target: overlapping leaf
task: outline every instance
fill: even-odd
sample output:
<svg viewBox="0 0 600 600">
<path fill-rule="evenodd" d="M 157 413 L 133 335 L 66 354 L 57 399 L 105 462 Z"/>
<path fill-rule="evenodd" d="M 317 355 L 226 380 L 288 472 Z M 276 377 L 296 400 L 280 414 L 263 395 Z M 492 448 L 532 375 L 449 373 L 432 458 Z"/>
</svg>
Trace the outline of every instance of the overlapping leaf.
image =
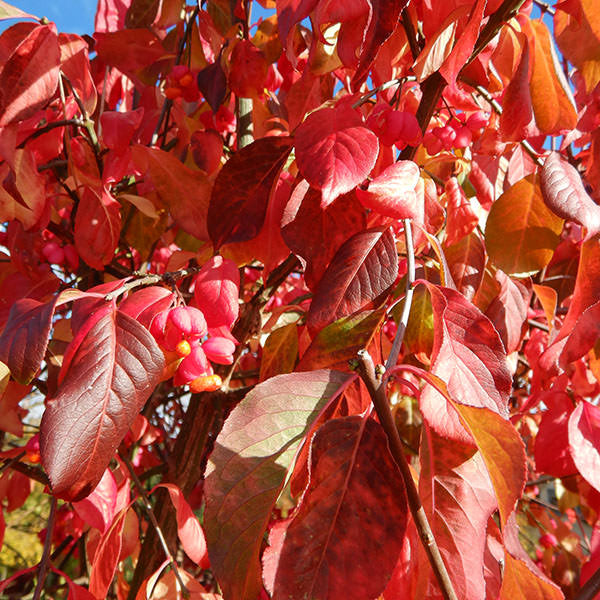
<svg viewBox="0 0 600 600">
<path fill-rule="evenodd" d="M 285 242 L 292 251 L 307 261 L 305 277 L 308 288 L 314 289 L 338 249 L 348 238 L 364 229 L 366 224 L 365 212 L 353 193 L 343 195 L 325 207 L 321 206 L 321 192 L 309 186 L 308 182 L 302 181 L 295 188 L 285 209 L 282 220 L 282 236 Z"/>
<path fill-rule="evenodd" d="M 458 403 L 474 407 L 484 407 L 505 418 L 509 415 L 507 403 L 512 381 L 506 362 L 506 355 L 501 339 L 489 319 L 459 293 L 451 289 L 438 287 L 427 283 L 431 296 L 434 319 L 434 343 L 432 355 L 432 373 L 444 381 L 453 400 Z M 437 433 L 452 439 L 470 441 L 470 436 L 466 435 L 456 413 L 433 388 L 426 388 L 421 397 L 421 409 L 427 421 Z"/>
<path fill-rule="evenodd" d="M 65 499 L 78 500 L 88 495 L 100 480 L 116 449 L 139 411 L 159 380 L 164 367 L 164 357 L 150 333 L 139 323 L 127 315 L 120 313 L 107 303 L 105 308 L 94 313 L 82 327 L 66 354 L 61 372 L 61 382 L 55 396 L 47 401 L 40 431 L 40 445 L 42 461 L 50 480 L 54 494 Z"/>
<path fill-rule="evenodd" d="M 384 431 L 376 421 L 359 416 L 330 420 L 320 427 L 312 441 L 310 457 L 310 481 L 299 506 L 288 525 L 280 548 L 272 547 L 265 558 L 265 578 L 275 600 L 300 597 L 334 600 L 343 597 L 353 600 L 376 598 L 384 589 L 393 571 L 402 548 L 407 519 L 407 506 L 404 486 L 399 472 L 389 451 Z"/>
<path fill-rule="evenodd" d="M 339 372 L 324 370 L 305 373 L 296 373 L 280 375 L 257 385 L 231 413 L 216 441 L 215 449 L 210 459 L 205 482 L 206 505 L 205 518 L 205 530 L 211 564 L 225 596 L 248 600 L 255 600 L 261 586 L 259 556 L 264 532 L 271 515 L 271 511 L 300 442 L 321 410 L 331 398 L 335 397 L 351 376 Z"/>
<path fill-rule="evenodd" d="M 217 176 L 209 204 L 207 222 L 208 232 L 215 248 L 227 243 L 243 241 L 252 239 L 258 235 L 264 222 L 269 198 L 282 168 L 292 147 L 291 137 L 267 137 L 258 140 L 240 150 L 226 163 Z"/>
<path fill-rule="evenodd" d="M 295 141 L 296 159 L 300 172 L 311 185 L 322 192 L 322 203 L 325 207 L 340 195 L 350 191 L 367 177 L 375 164 L 379 148 L 377 136 L 365 126 L 359 113 L 345 103 L 333 108 L 327 108 L 312 112 L 296 130 Z"/>
<path fill-rule="evenodd" d="M 394 237 L 390 228 L 374 228 L 357 233 L 341 246 L 329 265 L 316 290 L 307 317 L 307 323 L 310 329 L 316 332 L 335 320 L 372 307 L 381 301 L 396 279 L 398 271 L 398 260 Z"/>
</svg>

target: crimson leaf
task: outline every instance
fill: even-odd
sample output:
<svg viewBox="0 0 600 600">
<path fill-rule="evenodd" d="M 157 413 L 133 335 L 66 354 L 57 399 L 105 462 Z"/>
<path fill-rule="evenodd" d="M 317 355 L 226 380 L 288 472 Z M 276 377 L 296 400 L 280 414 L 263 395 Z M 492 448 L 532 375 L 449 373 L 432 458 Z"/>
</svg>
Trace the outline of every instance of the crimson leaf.
<svg viewBox="0 0 600 600">
<path fill-rule="evenodd" d="M 80 500 L 89 494 L 100 480 L 114 453 L 139 411 L 159 380 L 164 367 L 164 356 L 151 335 L 140 323 L 108 304 L 105 308 L 94 313 L 82 327 L 66 353 L 60 376 L 61 381 L 56 395 L 48 400 L 40 430 L 40 446 L 42 462 L 48 474 L 54 494 L 68 500 Z"/>
<path fill-rule="evenodd" d="M 307 324 L 313 332 L 318 331 L 331 322 L 359 311 L 368 309 L 376 305 L 393 284 L 398 272 L 398 260 L 394 237 L 391 229 L 379 227 L 370 229 L 357 233 L 344 243 L 335 255 L 316 289 L 307 317 Z"/>
<path fill-rule="evenodd" d="M 208 232 L 216 249 L 226 243 L 250 240 L 257 236 L 264 222 L 269 198 L 280 170 L 286 160 L 291 148 L 291 137 L 267 137 L 256 141 L 245 147 L 233 156 L 220 171 L 215 182 L 208 209 Z"/>
<path fill-rule="evenodd" d="M 265 574 L 268 587 L 273 587 L 273 599 L 304 598 L 363 600 L 378 597 L 383 591 L 394 569 L 402 547 L 407 520 L 406 494 L 400 474 L 389 451 L 384 431 L 376 421 L 358 416 L 329 420 L 319 428 L 312 441 L 310 457 L 310 482 L 297 511 L 289 523 L 281 549 L 272 546 L 265 558 Z"/>
</svg>

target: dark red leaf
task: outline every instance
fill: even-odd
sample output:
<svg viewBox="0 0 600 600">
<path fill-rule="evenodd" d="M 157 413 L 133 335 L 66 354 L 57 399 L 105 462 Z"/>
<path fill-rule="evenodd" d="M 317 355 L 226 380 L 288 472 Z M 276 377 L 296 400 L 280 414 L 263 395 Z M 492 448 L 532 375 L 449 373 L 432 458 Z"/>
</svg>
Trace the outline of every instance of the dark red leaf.
<svg viewBox="0 0 600 600">
<path fill-rule="evenodd" d="M 100 480 L 117 447 L 160 378 L 164 367 L 164 357 L 150 333 L 139 323 L 107 303 L 106 307 L 93 314 L 75 337 L 64 358 L 59 387 L 55 396 L 48 400 L 41 424 L 40 443 L 42 462 L 48 474 L 54 494 L 67 500 L 80 500 L 89 494 Z"/>
<path fill-rule="evenodd" d="M 295 373 L 276 376 L 256 386 L 232 412 L 217 439 L 210 459 L 205 482 L 206 508 L 204 516 L 204 525 L 211 565 L 226 598 L 256 598 L 261 588 L 259 556 L 265 531 L 274 505 L 301 441 L 320 412 L 330 400 L 338 395 L 352 376 L 335 371 L 324 370 L 307 373 Z"/>
<path fill-rule="evenodd" d="M 359 62 L 352 80 L 352 85 L 353 89 L 358 89 L 359 85 L 363 82 L 383 43 L 390 37 L 398 23 L 398 19 L 401 12 L 408 4 L 409 0 L 371 0 L 372 12 L 368 27 L 364 35 L 364 40 L 360 51 Z"/>
<path fill-rule="evenodd" d="M 575 168 L 567 162 L 561 159 L 560 154 L 553 151 L 546 159 L 541 171 L 540 182 L 544 202 L 554 213 L 564 219 L 576 222 L 587 229 L 586 240 L 600 232 L 600 207 L 596 204 L 585 190 L 579 174 Z"/>
<path fill-rule="evenodd" d="M 30 298 L 25 298 L 18 301 L 12 306 L 7 324 L 0 338 L 0 361 L 4 362 L 10 369 L 12 377 L 21 384 L 28 384 L 33 378 L 39 369 L 44 358 L 51 329 L 56 300 L 46 303 L 42 303 Z"/>
<path fill-rule="evenodd" d="M 434 318 L 434 345 L 432 355 L 432 373 L 444 381 L 453 400 L 468 406 L 484 407 L 506 418 L 508 414 L 508 399 L 512 384 L 512 379 L 507 367 L 505 351 L 501 340 L 490 320 L 458 292 L 426 283 L 431 295 Z M 420 400 L 421 409 L 426 420 L 438 434 L 448 438 L 469 441 L 455 411 L 447 407 L 442 397 L 431 386 L 424 390 Z"/>
<path fill-rule="evenodd" d="M 316 289 L 307 317 L 307 324 L 314 333 L 332 322 L 361 310 L 369 309 L 381 302 L 395 281 L 398 273 L 398 259 L 394 236 L 390 228 L 373 228 L 356 234 L 344 243 L 335 255 Z"/>
<path fill-rule="evenodd" d="M 302 597 L 335 600 L 342 598 L 361 600 L 378 597 L 384 589 L 394 569 L 402 548 L 407 519 L 407 508 L 404 484 L 389 451 L 384 431 L 376 421 L 359 416 L 352 416 L 327 421 L 313 437 L 310 456 L 310 476 L 309 485 L 296 512 L 287 527 L 280 552 L 267 553 L 265 560 L 274 580 L 268 583 L 274 600 Z"/>
<path fill-rule="evenodd" d="M 209 104 L 214 113 L 216 112 L 223 103 L 227 93 L 227 78 L 218 58 L 214 63 L 210 64 L 199 72 L 197 78 L 197 82 L 199 90 Z"/>
<path fill-rule="evenodd" d="M 295 137 L 296 159 L 300 171 L 310 185 L 322 191 L 322 203 L 325 207 L 340 195 L 350 191 L 368 176 L 377 159 L 379 144 L 377 136 L 365 126 L 359 113 L 346 103 L 333 108 L 326 108 L 312 112 L 297 129 Z"/>
<path fill-rule="evenodd" d="M 365 212 L 353 193 L 343 195 L 324 208 L 321 203 L 321 193 L 303 180 L 295 187 L 285 209 L 281 223 L 283 239 L 291 250 L 306 261 L 305 277 L 307 285 L 310 289 L 315 289 L 331 260 L 340 247 L 348 238 L 364 229 L 366 224 Z"/>
<path fill-rule="evenodd" d="M 159 12 L 162 6 L 162 0 L 132 0 L 126 13 L 124 26 L 130 29 L 141 28 L 146 27 L 150 28 L 153 24 L 159 15 Z"/>
<path fill-rule="evenodd" d="M 238 152 L 228 161 L 218 174 L 212 193 L 208 210 L 208 231 L 216 250 L 226 243 L 243 241 L 252 239 L 258 235 L 264 222 L 269 198 L 282 168 L 292 147 L 292 140 L 288 137 L 267 137 L 255 141 Z"/>
<path fill-rule="evenodd" d="M 16 46 L 12 46 L 12 52 L 0 70 L 0 128 L 13 122 L 23 120 L 33 115 L 52 98 L 58 85 L 60 54 L 58 39 L 54 25 L 40 25 L 30 30 Z M 2 36 L 10 36 L 10 28 Z"/>
</svg>

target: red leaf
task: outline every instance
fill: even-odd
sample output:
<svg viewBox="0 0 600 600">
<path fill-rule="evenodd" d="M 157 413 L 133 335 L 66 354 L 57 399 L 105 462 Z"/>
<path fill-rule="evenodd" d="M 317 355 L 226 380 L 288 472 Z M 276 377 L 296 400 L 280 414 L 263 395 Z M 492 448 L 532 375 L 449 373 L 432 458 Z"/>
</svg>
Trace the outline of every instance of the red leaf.
<svg viewBox="0 0 600 600">
<path fill-rule="evenodd" d="M 125 23 L 125 19 L 127 12 L 132 0 L 98 0 L 97 9 L 95 19 L 95 31 L 98 33 L 103 33 L 116 31 L 124 29 Z"/>
<path fill-rule="evenodd" d="M 218 174 L 212 193 L 208 210 L 208 232 L 216 250 L 226 243 L 243 241 L 252 239 L 258 235 L 264 222 L 269 198 L 275 186 L 280 171 L 292 147 L 291 137 L 267 137 L 255 141 L 238 152 L 228 161 Z"/>
<path fill-rule="evenodd" d="M 504 571 L 501 590 L 499 600 L 564 600 L 564 596 L 559 587 L 544 577 L 539 576 L 530 569 L 523 561 L 512 557 L 510 553 L 505 553 Z"/>
<path fill-rule="evenodd" d="M 484 407 L 504 417 L 508 416 L 508 398 L 513 383 L 506 362 L 506 355 L 501 339 L 489 319 L 459 293 L 453 290 L 426 283 L 431 295 L 434 318 L 434 344 L 432 356 L 432 373 L 444 381 L 453 400 L 467 406 Z M 438 434 L 448 438 L 469 441 L 454 411 L 445 409 L 445 402 L 433 388 L 427 387 L 420 398 L 421 409 L 426 420 Z"/>
<path fill-rule="evenodd" d="M 361 310 L 369 309 L 381 302 L 395 281 L 398 273 L 398 260 L 394 237 L 391 228 L 373 228 L 356 234 L 344 243 L 335 255 L 316 289 L 307 317 L 308 328 L 315 332 L 332 322 Z"/>
<path fill-rule="evenodd" d="M 231 54 L 229 76 L 228 80 L 231 91 L 238 96 L 243 97 L 249 97 L 259 99 L 265 88 L 268 69 L 268 65 L 264 55 L 250 40 L 240 40 L 235 46 Z M 265 138 L 268 139 L 279 139 L 277 138 Z"/>
<path fill-rule="evenodd" d="M 120 204 L 105 190 L 99 191 L 86 186 L 81 196 L 75 220 L 74 236 L 76 248 L 80 257 L 91 267 L 102 271 L 105 265 L 111 262 L 118 244 L 121 228 Z"/>
<path fill-rule="evenodd" d="M 530 49 L 524 34 L 517 34 L 517 38 L 522 44 L 521 58 L 517 70 L 507 87 L 504 95 L 502 105 L 503 111 L 500 117 L 500 125 L 499 132 L 503 141 L 519 141 L 537 135 L 539 132 L 535 124 L 532 102 L 529 86 L 530 68 Z"/>
<path fill-rule="evenodd" d="M 30 298 L 19 300 L 12 306 L 7 324 L 0 338 L 0 360 L 8 366 L 14 379 L 20 383 L 27 384 L 33 379 L 40 367 L 45 355 L 52 324 L 52 318 L 57 297 L 54 301 L 42 303 Z"/>
<path fill-rule="evenodd" d="M 450 443 L 430 430 L 423 437 L 420 454 L 421 472 L 419 482 L 419 491 L 425 509 L 430 519 L 434 534 L 458 598 L 464 600 L 485 599 L 485 586 L 483 565 L 487 523 L 497 506 L 490 478 L 481 454 L 469 446 L 454 442 Z"/>
<path fill-rule="evenodd" d="M 115 572 L 119 559 L 122 543 L 122 535 L 125 522 L 125 516 L 128 509 L 123 509 L 114 522 L 108 533 L 100 538 L 100 542 L 96 549 L 91 561 L 91 565 L 89 577 L 89 591 L 96 599 L 106 598 L 109 587 L 112 583 Z"/>
<path fill-rule="evenodd" d="M 68 600 L 96 600 L 93 594 L 85 588 L 75 583 L 64 573 L 51 565 L 51 570 L 60 576 L 65 579 L 69 591 Z"/>
<path fill-rule="evenodd" d="M 206 505 L 204 524 L 211 565 L 226 598 L 240 598 L 255 599 L 261 590 L 259 554 L 272 509 L 286 478 L 286 473 L 303 438 L 320 412 L 330 400 L 338 395 L 351 376 L 335 371 L 322 370 L 310 372 L 279 375 L 256 386 L 231 413 L 216 441 L 214 450 L 209 460 L 205 483 Z"/>
<path fill-rule="evenodd" d="M 548 406 L 548 410 L 543 413 L 537 434 L 535 438 L 535 465 L 537 471 L 557 477 L 571 475 L 576 473 L 576 468 L 569 450 L 568 429 L 569 418 L 573 410 L 573 402 L 565 392 L 547 392 L 539 399 Z"/>
<path fill-rule="evenodd" d="M 21 121 L 33 115 L 53 97 L 58 84 L 60 57 L 58 39 L 54 25 L 39 25 L 30 30 L 24 39 L 18 41 L 18 45 L 11 45 L 12 52 L 2 67 L 0 74 L 0 128 L 16 121 Z M 12 27 L 4 33 L 0 39 L 0 45 L 4 36 L 10 36 Z"/>
<path fill-rule="evenodd" d="M 188 557 L 195 563 L 200 564 L 207 555 L 207 550 L 205 537 L 199 522 L 185 498 L 180 488 L 173 484 L 160 484 L 156 487 L 163 487 L 167 489 L 176 512 L 178 535 L 184 550 Z"/>
<path fill-rule="evenodd" d="M 48 207 L 48 200 L 46 190 L 46 183 L 42 174 L 38 173 L 35 154 L 28 149 L 17 149 L 14 153 L 11 163 L 12 171 L 9 171 L 9 166 L 5 163 L 4 168 L 0 174 L 0 179 L 4 179 L 4 186 L 0 186 L 0 219 L 8 221 L 16 219 L 22 223 L 24 229 L 29 230 L 34 229 L 42 219 Z"/>
<path fill-rule="evenodd" d="M 358 188 L 355 193 L 364 206 L 383 215 L 399 219 L 411 218 L 418 223 L 424 223 L 424 198 L 423 187 L 419 191 L 420 172 L 419 167 L 413 161 L 397 161 L 382 171 L 376 178 L 369 182 L 365 190 Z"/>
<path fill-rule="evenodd" d="M 403 482 L 388 449 L 385 433 L 377 422 L 357 415 L 328 421 L 316 433 L 311 443 L 310 482 L 298 508 L 288 525 L 280 552 L 264 559 L 277 565 L 272 588 L 273 600 L 294 597 L 360 600 L 377 597 L 382 593 L 393 571 L 402 548 L 407 519 L 406 497 Z"/>
<path fill-rule="evenodd" d="M 364 80 L 381 47 L 384 43 L 392 34 L 395 28 L 398 24 L 398 19 L 401 12 L 408 4 L 409 0 L 370 0 L 372 11 L 367 30 L 364 36 L 364 40 L 360 51 L 359 62 L 352 80 L 352 88 L 357 89 Z"/>
<path fill-rule="evenodd" d="M 137 71 L 154 63 L 160 59 L 168 55 L 160 40 L 155 34 L 148 29 L 125 29 L 102 33 L 98 32 L 93 35 L 96 41 L 95 49 L 102 61 L 108 65 L 115 67 L 122 72 L 134 77 Z"/>
<path fill-rule="evenodd" d="M 485 311 L 486 316 L 492 321 L 502 340 L 507 354 L 519 349 L 523 337 L 527 329 L 526 321 L 532 292 L 522 281 L 512 279 L 499 269 L 494 276 L 500 285 L 500 291 Z"/>
<path fill-rule="evenodd" d="M 444 248 L 445 255 L 450 273 L 458 291 L 460 291 L 469 301 L 473 299 L 483 279 L 485 264 L 485 251 L 484 246 L 479 236 L 475 232 L 461 238 L 458 242 Z"/>
<path fill-rule="evenodd" d="M 487 0 L 477 0 L 471 11 L 467 22 L 458 39 L 454 45 L 450 53 L 446 58 L 438 71 L 444 78 L 449 85 L 454 85 L 459 72 L 465 65 L 472 53 L 482 24 L 483 14 Z"/>
<path fill-rule="evenodd" d="M 541 172 L 540 183 L 544 202 L 554 213 L 564 219 L 573 221 L 586 228 L 587 232 L 586 240 L 600 232 L 600 207 L 592 199 L 585 190 L 579 174 L 575 168 L 561 158 L 557 152 L 552 152 L 546 159 Z"/>
<path fill-rule="evenodd" d="M 177 225 L 184 231 L 200 240 L 208 240 L 208 235 L 206 221 L 211 189 L 211 184 L 205 174 L 199 171 L 190 169 L 183 164 L 174 154 L 157 149 L 138 145 L 132 148 L 133 159 L 143 171 L 147 171 L 160 198 L 170 212 Z"/>
<path fill-rule="evenodd" d="M 322 191 L 322 203 L 325 207 L 342 194 L 349 192 L 366 178 L 375 164 L 378 155 L 379 145 L 377 137 L 371 130 L 364 126 L 361 116 L 346 103 L 333 108 L 327 108 L 312 112 L 297 129 L 295 137 L 296 159 L 300 172 L 311 185 Z"/>
<path fill-rule="evenodd" d="M 217 255 L 204 264 L 194 281 L 194 294 L 196 306 L 203 312 L 209 329 L 223 327 L 230 328 L 237 319 L 239 312 L 239 301 L 238 303 L 240 280 L 239 272 L 234 262 Z"/>
<path fill-rule="evenodd" d="M 102 535 L 107 532 L 113 521 L 116 509 L 117 495 L 117 486 L 114 476 L 111 471 L 107 468 L 98 484 L 92 492 L 85 498 L 77 502 L 73 502 L 73 507 L 78 515 L 87 523 L 99 530 Z"/>
<path fill-rule="evenodd" d="M 160 378 L 164 367 L 164 357 L 150 333 L 136 321 L 107 304 L 105 308 L 93 314 L 78 333 L 66 353 L 61 371 L 61 381 L 56 396 L 48 400 L 41 424 L 40 443 L 42 462 L 48 474 L 54 494 L 67 500 L 80 500 L 88 495 L 100 480 L 117 447 Z"/>
<path fill-rule="evenodd" d="M 600 491 L 600 408 L 582 399 L 569 417 L 568 428 L 569 448 L 576 468 L 585 480 L 598 491 Z"/>
<path fill-rule="evenodd" d="M 292 27 L 307 17 L 318 4 L 318 0 L 276 0 L 277 18 L 280 39 L 284 48 L 286 47 L 288 35 Z"/>
<path fill-rule="evenodd" d="M 157 313 L 167 309 L 174 303 L 175 298 L 173 292 L 161 286 L 151 286 L 137 291 L 130 295 L 123 301 L 119 304 L 119 310 L 137 320 L 148 329 L 151 322 Z"/>
<path fill-rule="evenodd" d="M 600 336 L 600 302 L 597 302 L 583 312 L 575 324 L 559 357 L 559 364 L 564 370 L 570 362 L 571 363 L 582 357 L 593 347 Z"/>
<path fill-rule="evenodd" d="M 364 230 L 366 223 L 365 212 L 352 192 L 340 197 L 326 207 L 321 205 L 321 193 L 303 180 L 295 188 L 285 209 L 281 223 L 283 239 L 292 251 L 307 261 L 305 279 L 308 287 L 314 290 L 334 255 L 345 241 L 354 234 Z"/>
</svg>

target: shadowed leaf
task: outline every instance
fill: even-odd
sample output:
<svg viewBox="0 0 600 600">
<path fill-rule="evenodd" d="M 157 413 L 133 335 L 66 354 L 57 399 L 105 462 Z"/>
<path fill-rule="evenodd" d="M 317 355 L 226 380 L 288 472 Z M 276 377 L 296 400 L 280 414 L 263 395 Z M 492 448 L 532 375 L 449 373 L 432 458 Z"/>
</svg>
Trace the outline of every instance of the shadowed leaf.
<svg viewBox="0 0 600 600">
<path fill-rule="evenodd" d="M 256 386 L 231 413 L 215 443 L 215 449 L 210 458 L 205 480 L 206 507 L 204 524 L 211 565 L 222 588 L 224 597 L 255 600 L 261 587 L 259 556 L 263 538 L 274 505 L 300 442 L 319 413 L 331 399 L 338 395 L 351 375 L 329 370 L 279 375 Z"/>
<path fill-rule="evenodd" d="M 65 356 L 56 395 L 47 402 L 40 429 L 40 446 L 43 465 L 49 476 L 54 494 L 67 500 L 78 500 L 88 495 L 98 483 L 114 453 L 139 411 L 159 380 L 164 367 L 164 357 L 150 333 L 138 322 L 108 305 L 94 313 L 83 326 L 71 344 Z"/>
<path fill-rule="evenodd" d="M 407 519 L 407 509 L 404 485 L 387 446 L 387 439 L 381 426 L 373 420 L 358 416 L 329 420 L 316 432 L 311 444 L 309 485 L 286 530 L 281 550 L 268 552 L 265 558 L 265 574 L 267 587 L 272 589 L 272 599 L 305 598 L 333 600 L 343 597 L 353 600 L 376 598 L 384 590 L 397 562 L 403 543 Z"/>
</svg>

